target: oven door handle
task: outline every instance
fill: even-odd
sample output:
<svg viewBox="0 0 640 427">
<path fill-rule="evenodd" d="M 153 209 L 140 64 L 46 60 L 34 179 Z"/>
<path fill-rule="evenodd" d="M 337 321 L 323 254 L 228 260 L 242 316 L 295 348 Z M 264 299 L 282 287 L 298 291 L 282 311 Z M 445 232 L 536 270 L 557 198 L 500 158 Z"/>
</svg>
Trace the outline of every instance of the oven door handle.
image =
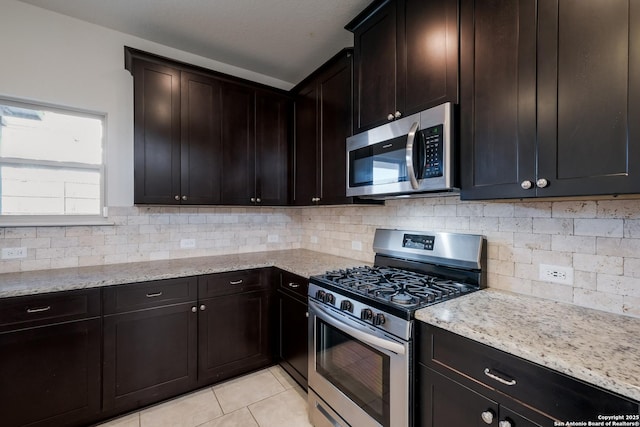
<svg viewBox="0 0 640 427">
<path fill-rule="evenodd" d="M 409 178 L 411 185 L 413 189 L 419 189 L 419 184 L 416 177 L 416 172 L 414 168 L 413 149 L 415 142 L 415 137 L 419 127 L 419 122 L 414 122 L 409 131 L 407 138 L 405 158 L 406 158 L 406 164 L 407 174 Z"/>
<path fill-rule="evenodd" d="M 313 309 L 315 316 L 327 323 L 351 335 L 355 338 L 365 343 L 397 354 L 404 355 L 406 354 L 405 346 L 399 343 L 369 334 L 351 326 L 335 318 L 319 305 L 313 301 L 309 301 L 310 308 Z"/>
</svg>

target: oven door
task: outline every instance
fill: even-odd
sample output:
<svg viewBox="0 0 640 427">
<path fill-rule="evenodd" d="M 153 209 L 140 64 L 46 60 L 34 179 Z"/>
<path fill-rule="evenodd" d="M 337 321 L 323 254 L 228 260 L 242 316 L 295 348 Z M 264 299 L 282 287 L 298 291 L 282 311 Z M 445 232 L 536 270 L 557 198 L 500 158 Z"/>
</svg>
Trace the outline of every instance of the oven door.
<svg viewBox="0 0 640 427">
<path fill-rule="evenodd" d="M 409 369 L 411 358 L 411 348 L 409 343 L 393 337 L 353 317 L 309 300 L 309 387 L 321 398 L 309 402 L 310 420 L 316 427 L 327 426 L 341 426 L 340 422 L 327 415 L 336 412 L 348 425 L 362 427 L 405 427 L 409 425 L 410 394 Z M 329 408 L 321 407 L 325 401 Z"/>
</svg>

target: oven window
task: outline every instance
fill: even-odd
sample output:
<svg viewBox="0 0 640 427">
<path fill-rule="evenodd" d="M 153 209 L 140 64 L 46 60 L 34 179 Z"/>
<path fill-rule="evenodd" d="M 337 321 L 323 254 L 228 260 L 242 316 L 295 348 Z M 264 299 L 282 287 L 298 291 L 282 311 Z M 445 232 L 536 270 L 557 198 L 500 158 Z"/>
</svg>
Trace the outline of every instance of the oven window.
<svg viewBox="0 0 640 427">
<path fill-rule="evenodd" d="M 389 387 L 390 377 L 390 357 L 367 345 L 360 342 L 348 335 L 318 319 L 316 339 L 316 371 L 341 391 L 379 423 L 384 426 L 389 426 L 390 422 Z"/>
</svg>

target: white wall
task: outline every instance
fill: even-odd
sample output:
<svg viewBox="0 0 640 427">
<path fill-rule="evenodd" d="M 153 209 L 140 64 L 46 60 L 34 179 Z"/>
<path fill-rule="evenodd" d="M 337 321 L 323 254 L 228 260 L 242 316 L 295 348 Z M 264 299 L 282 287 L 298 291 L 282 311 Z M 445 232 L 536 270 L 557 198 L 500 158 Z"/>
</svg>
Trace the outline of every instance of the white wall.
<svg viewBox="0 0 640 427">
<path fill-rule="evenodd" d="M 0 0 L 0 39 L 2 43 L 2 55 L 0 59 L 0 96 L 40 102 L 103 113 L 107 115 L 107 206 L 133 206 L 133 84 L 131 75 L 124 68 L 124 45 L 129 46 L 236 76 L 284 89 L 290 89 L 292 84 L 175 49 L 58 14 L 13 0 Z"/>
</svg>

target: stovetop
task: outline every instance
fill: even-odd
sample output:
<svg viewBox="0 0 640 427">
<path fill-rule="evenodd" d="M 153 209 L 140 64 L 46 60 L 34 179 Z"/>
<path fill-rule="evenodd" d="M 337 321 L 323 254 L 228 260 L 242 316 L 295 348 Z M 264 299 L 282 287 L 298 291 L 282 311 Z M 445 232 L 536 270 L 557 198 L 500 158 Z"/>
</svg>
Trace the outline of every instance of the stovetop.
<svg viewBox="0 0 640 427">
<path fill-rule="evenodd" d="M 379 266 L 361 266 L 342 270 L 330 271 L 324 274 L 312 277 L 315 283 L 324 285 L 331 291 L 344 293 L 351 296 L 360 301 L 369 303 L 388 312 L 402 313 L 402 317 L 411 318 L 414 312 L 421 308 L 477 290 L 479 287 L 431 275 L 393 267 Z"/>
<path fill-rule="evenodd" d="M 362 266 L 344 270 L 332 271 L 326 273 L 323 277 L 334 284 L 383 302 L 413 309 L 422 307 L 431 303 L 439 302 L 474 290 L 468 285 L 429 275 L 391 267 L 376 267 Z"/>
</svg>

